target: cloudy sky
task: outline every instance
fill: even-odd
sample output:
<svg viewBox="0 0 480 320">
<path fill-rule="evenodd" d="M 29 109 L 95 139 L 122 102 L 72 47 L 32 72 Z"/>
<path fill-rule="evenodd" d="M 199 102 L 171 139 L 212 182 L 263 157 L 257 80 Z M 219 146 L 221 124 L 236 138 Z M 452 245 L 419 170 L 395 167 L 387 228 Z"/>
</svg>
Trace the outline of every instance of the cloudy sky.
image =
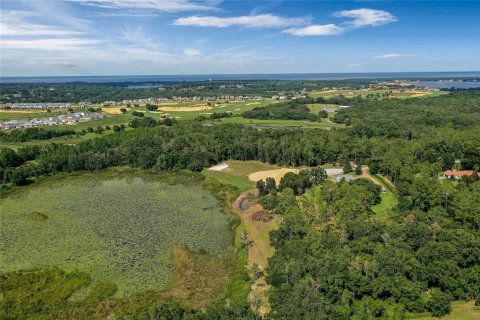
<svg viewBox="0 0 480 320">
<path fill-rule="evenodd" d="M 0 76 L 102 75 L 252 73 L 361 72 L 404 71 L 480 71 L 480 1 L 390 1 L 368 0 L 346 1 L 298 1 L 158 0 L 1 0 L 0 36 Z"/>
</svg>

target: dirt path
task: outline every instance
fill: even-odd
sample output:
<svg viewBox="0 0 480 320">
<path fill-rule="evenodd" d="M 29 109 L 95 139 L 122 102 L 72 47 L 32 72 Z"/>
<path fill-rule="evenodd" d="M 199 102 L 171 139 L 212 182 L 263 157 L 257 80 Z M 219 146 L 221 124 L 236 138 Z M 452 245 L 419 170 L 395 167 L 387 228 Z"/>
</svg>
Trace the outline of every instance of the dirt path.
<svg viewBox="0 0 480 320">
<path fill-rule="evenodd" d="M 242 193 L 232 204 L 232 210 L 242 219 L 245 231 L 247 232 L 248 240 L 253 241 L 251 245 L 248 249 L 248 270 L 253 277 L 256 270 L 264 272 L 268 265 L 268 259 L 274 254 L 274 248 L 270 246 L 269 237 L 269 232 L 277 228 L 280 221 L 280 217 L 274 217 L 271 221 L 265 222 L 252 220 L 252 215 L 263 210 L 262 206 L 252 201 L 247 210 L 242 210 L 241 205 L 244 200 L 248 199 L 250 193 L 256 194 L 258 190 L 254 189 Z M 270 311 L 270 307 L 266 293 L 270 287 L 265 281 L 265 274 L 256 279 L 252 285 L 249 298 L 253 308 L 257 310 L 262 318 Z"/>
<path fill-rule="evenodd" d="M 385 188 L 382 183 L 381 183 L 376 179 L 369 173 L 368 169 L 362 168 L 362 173 L 360 176 L 356 176 L 355 179 L 357 179 L 362 178 L 367 179 L 371 181 L 375 184 L 380 186 L 381 188 L 382 186 L 382 190 L 385 189 Z"/>
</svg>

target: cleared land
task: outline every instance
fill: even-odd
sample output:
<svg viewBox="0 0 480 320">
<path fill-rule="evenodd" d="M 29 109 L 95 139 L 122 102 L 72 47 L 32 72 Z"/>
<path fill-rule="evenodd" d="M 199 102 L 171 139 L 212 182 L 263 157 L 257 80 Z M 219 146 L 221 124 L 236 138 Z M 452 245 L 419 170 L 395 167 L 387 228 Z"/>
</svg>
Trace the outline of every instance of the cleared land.
<svg viewBox="0 0 480 320">
<path fill-rule="evenodd" d="M 256 194 L 256 188 L 243 193 L 233 202 L 232 207 L 233 211 L 242 219 L 242 228 L 247 234 L 248 240 L 252 242 L 248 249 L 248 270 L 253 277 L 257 269 L 264 272 L 268 265 L 268 259 L 274 254 L 275 250 L 270 244 L 270 240 L 269 235 L 270 231 L 278 229 L 282 218 L 278 216 L 269 221 L 256 221 L 251 217 L 256 213 L 263 210 L 262 206 L 256 203 L 252 203 L 247 210 L 241 210 L 240 205 L 243 200 L 248 198 L 249 194 Z M 255 301 L 260 301 L 258 308 L 260 315 L 265 316 L 270 310 L 270 306 L 268 300 L 268 291 L 270 287 L 265 281 L 265 276 L 263 275 L 255 279 L 251 287 L 252 307 L 256 304 Z"/>
<path fill-rule="evenodd" d="M 178 180 L 171 174 L 166 181 L 154 174 L 108 171 L 103 173 L 71 175 L 49 178 L 34 186 L 23 188 L 1 200 L 2 232 L 0 236 L 2 262 L 0 272 L 6 272 L 51 266 L 57 266 L 67 271 L 78 270 L 87 272 L 95 282 L 112 282 L 118 286 L 120 296 L 139 291 L 152 290 L 159 291 L 168 287 L 176 273 L 172 257 L 173 245 L 182 245 L 196 252 L 202 250 L 210 255 L 219 257 L 227 254 L 232 238 L 227 218 L 222 212 L 216 199 L 199 182 Z"/>
<path fill-rule="evenodd" d="M 253 181 L 266 180 L 266 178 L 273 177 L 276 181 L 277 184 L 279 184 L 281 179 L 286 173 L 291 172 L 297 173 L 300 169 L 290 168 L 282 168 L 280 169 L 268 170 L 264 171 L 260 171 L 249 174 L 248 178 Z"/>
<path fill-rule="evenodd" d="M 217 180 L 222 183 L 232 185 L 238 188 L 243 191 L 255 188 L 255 181 L 249 179 L 249 175 L 258 171 L 272 170 L 281 169 L 281 167 L 279 166 L 269 164 L 258 161 L 249 161 L 230 160 L 223 162 L 229 166 L 221 171 L 210 170 L 206 169 L 201 172 L 207 177 L 215 178 Z"/>
</svg>

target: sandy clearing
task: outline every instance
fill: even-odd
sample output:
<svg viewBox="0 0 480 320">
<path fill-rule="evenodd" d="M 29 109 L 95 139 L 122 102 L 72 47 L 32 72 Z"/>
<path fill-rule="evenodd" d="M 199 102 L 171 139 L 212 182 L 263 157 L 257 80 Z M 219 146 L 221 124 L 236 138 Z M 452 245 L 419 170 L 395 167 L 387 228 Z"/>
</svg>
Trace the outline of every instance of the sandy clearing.
<svg viewBox="0 0 480 320">
<path fill-rule="evenodd" d="M 255 105 L 257 105 L 261 103 L 259 102 L 250 102 L 252 103 L 247 103 L 246 106 Z"/>
<path fill-rule="evenodd" d="M 298 173 L 299 169 L 283 168 L 280 169 L 268 170 L 255 172 L 248 175 L 249 180 L 254 181 L 264 180 L 269 177 L 273 177 L 277 183 L 277 184 L 280 183 L 281 178 L 287 173 L 290 172 Z"/>
<path fill-rule="evenodd" d="M 222 163 L 218 164 L 207 169 L 210 171 L 223 171 L 229 168 L 229 165 L 226 163 Z"/>
<path fill-rule="evenodd" d="M 242 109 L 238 108 L 236 109 L 234 110 L 236 111 L 240 111 Z"/>
<path fill-rule="evenodd" d="M 341 174 L 343 173 L 343 169 L 341 168 L 331 168 L 329 169 L 325 169 L 326 172 L 328 176 L 331 176 Z"/>
</svg>

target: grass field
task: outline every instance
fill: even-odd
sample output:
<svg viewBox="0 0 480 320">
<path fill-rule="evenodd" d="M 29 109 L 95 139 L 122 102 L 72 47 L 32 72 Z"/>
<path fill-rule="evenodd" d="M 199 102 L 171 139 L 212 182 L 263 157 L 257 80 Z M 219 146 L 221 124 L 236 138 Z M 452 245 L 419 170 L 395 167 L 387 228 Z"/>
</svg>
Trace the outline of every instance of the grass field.
<svg viewBox="0 0 480 320">
<path fill-rule="evenodd" d="M 146 110 L 145 106 L 140 106 L 137 108 L 129 108 L 132 110 L 136 110 L 145 112 L 145 116 L 149 116 L 157 119 L 163 116 L 173 117 L 180 121 L 185 120 L 192 120 L 201 115 L 208 117 L 213 113 L 230 112 L 235 115 L 239 115 L 244 112 L 260 106 L 264 106 L 276 102 L 276 100 L 268 99 L 261 101 L 246 101 L 214 102 L 213 101 L 209 107 L 206 103 L 196 102 L 167 102 L 158 104 L 158 111 L 150 111 Z"/>
<path fill-rule="evenodd" d="M 248 176 L 253 173 L 260 171 L 280 169 L 282 168 L 280 166 L 272 165 L 258 161 L 249 161 L 229 160 L 224 162 L 230 166 L 227 170 L 223 171 L 212 171 L 205 169 L 201 172 L 207 177 L 214 178 L 220 182 L 225 184 L 229 184 L 235 186 L 241 190 L 241 191 L 245 191 L 256 187 L 255 181 L 250 180 Z"/>
<path fill-rule="evenodd" d="M 315 114 L 318 114 L 321 110 L 326 109 L 338 109 L 339 106 L 334 104 L 323 104 L 317 103 L 319 104 L 309 104 L 308 106 L 311 112 Z"/>
<path fill-rule="evenodd" d="M 464 302 L 460 301 L 456 301 L 452 303 L 452 312 L 448 315 L 444 317 L 433 317 L 426 315 L 417 315 L 413 314 L 407 315 L 407 319 L 426 320 L 476 320 L 480 319 L 480 308 L 474 306 L 474 301 Z"/>
<path fill-rule="evenodd" d="M 9 109 L 11 110 L 0 109 L 0 120 L 8 120 L 29 119 L 47 117 L 52 117 L 67 113 L 69 112 L 64 109 L 59 109 L 48 112 L 45 110 L 23 110 Z"/>
<path fill-rule="evenodd" d="M 138 291 L 166 289 L 176 273 L 171 253 L 174 245 L 182 245 L 196 252 L 201 251 L 214 256 L 223 256 L 228 252 L 232 237 L 227 218 L 222 212 L 216 199 L 197 181 L 178 181 L 175 177 L 131 171 L 124 172 L 113 170 L 94 174 L 87 173 L 48 178 L 33 186 L 23 188 L 0 200 L 2 227 L 0 237 L 2 262 L 0 272 L 55 266 L 67 271 L 80 270 L 90 275 L 94 282 L 110 282 L 119 286 L 118 296 L 124 296 Z"/>
<path fill-rule="evenodd" d="M 230 118 L 225 118 L 218 121 L 210 122 L 214 124 L 217 123 L 231 123 L 247 125 L 259 128 L 275 128 L 279 127 L 304 128 L 313 128 L 326 129 L 328 130 L 332 128 L 342 128 L 345 126 L 341 124 L 336 124 L 328 121 L 324 119 L 320 122 L 314 122 L 299 120 L 278 120 L 274 119 L 270 120 L 252 119 L 248 119 L 240 117 L 232 117 Z"/>
</svg>

